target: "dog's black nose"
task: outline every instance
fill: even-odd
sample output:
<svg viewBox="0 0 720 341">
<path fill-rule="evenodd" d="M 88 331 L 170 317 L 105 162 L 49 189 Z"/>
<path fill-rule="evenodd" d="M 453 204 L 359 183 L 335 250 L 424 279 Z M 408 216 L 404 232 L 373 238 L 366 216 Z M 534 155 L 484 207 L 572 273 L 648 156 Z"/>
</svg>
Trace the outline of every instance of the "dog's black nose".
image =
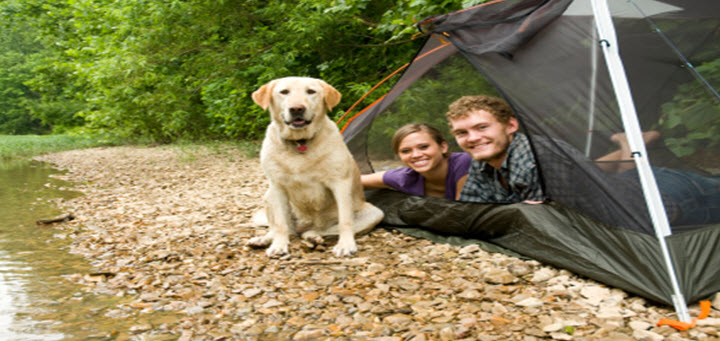
<svg viewBox="0 0 720 341">
<path fill-rule="evenodd" d="M 294 118 L 301 117 L 304 115 L 305 111 L 306 110 L 304 106 L 297 106 L 289 108 L 289 111 L 292 117 Z"/>
</svg>

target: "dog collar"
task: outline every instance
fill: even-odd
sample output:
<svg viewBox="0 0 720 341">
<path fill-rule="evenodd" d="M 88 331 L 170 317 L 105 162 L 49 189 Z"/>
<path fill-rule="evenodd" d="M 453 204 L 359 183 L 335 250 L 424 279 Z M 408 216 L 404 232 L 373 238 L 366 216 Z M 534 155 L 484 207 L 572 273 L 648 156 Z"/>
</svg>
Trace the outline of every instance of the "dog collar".
<svg viewBox="0 0 720 341">
<path fill-rule="evenodd" d="M 288 140 L 288 141 L 293 143 L 297 152 L 302 153 L 306 152 L 307 148 L 307 139 L 301 139 L 299 140 Z"/>
</svg>

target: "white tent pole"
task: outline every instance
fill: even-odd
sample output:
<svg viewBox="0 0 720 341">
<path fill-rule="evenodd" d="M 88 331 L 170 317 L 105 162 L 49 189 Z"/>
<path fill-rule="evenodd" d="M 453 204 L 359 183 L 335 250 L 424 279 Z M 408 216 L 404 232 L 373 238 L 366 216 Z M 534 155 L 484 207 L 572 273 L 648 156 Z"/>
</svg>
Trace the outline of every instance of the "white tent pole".
<svg viewBox="0 0 720 341">
<path fill-rule="evenodd" d="M 597 44 L 591 44 L 591 73 L 588 112 L 589 110 L 588 119 L 588 124 L 586 140 L 585 156 L 590 158 L 591 151 L 595 117 L 596 88 L 597 78 Z M 592 29 L 593 41 L 597 40 L 597 31 Z"/>
<path fill-rule="evenodd" d="M 595 22 L 599 35 L 600 42 L 618 103 L 623 123 L 632 155 L 635 162 L 649 211 L 664 258 L 674 293 L 672 300 L 679 320 L 683 322 L 691 322 L 684 297 L 679 287 L 677 278 L 665 238 L 672 234 L 655 178 L 650 166 L 640 127 L 630 89 L 618 48 L 617 38 L 610 11 L 606 0 L 592 0 L 592 4 Z"/>
</svg>

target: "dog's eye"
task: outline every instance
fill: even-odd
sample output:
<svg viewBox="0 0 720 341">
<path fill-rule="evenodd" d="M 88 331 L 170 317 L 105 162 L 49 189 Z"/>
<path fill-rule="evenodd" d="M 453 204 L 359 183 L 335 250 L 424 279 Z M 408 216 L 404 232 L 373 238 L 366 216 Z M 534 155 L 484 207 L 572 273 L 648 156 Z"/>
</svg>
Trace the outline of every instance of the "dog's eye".
<svg viewBox="0 0 720 341">
<path fill-rule="evenodd" d="M 285 89 L 283 90 L 282 90 L 278 93 L 285 95 L 289 94 L 290 92 L 289 90 Z"/>
<path fill-rule="evenodd" d="M 307 89 L 306 92 L 311 95 L 316 93 L 316 91 L 312 89 Z"/>
</svg>

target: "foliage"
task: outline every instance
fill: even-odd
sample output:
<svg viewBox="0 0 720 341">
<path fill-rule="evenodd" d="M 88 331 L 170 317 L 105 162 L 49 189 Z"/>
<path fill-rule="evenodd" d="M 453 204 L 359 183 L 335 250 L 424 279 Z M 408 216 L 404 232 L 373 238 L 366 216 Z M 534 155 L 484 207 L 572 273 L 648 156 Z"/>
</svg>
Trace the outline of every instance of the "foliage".
<svg viewBox="0 0 720 341">
<path fill-rule="evenodd" d="M 41 122 L 28 114 L 27 105 L 38 97 L 24 83 L 32 78 L 32 68 L 35 63 L 34 54 L 38 46 L 32 42 L 26 30 L 6 30 L 0 30 L 0 133 L 10 134 L 21 133 L 42 133 L 47 129 Z"/>
<path fill-rule="evenodd" d="M 2 0 L 0 4 L 0 134 L 84 132 L 107 140 L 124 139 L 158 142 L 219 139 L 252 140 L 262 136 L 269 117 L 249 98 L 252 91 L 273 78 L 291 75 L 311 76 L 326 79 L 343 93 L 343 99 L 332 118 L 337 118 L 381 79 L 407 62 L 421 44 L 423 39 L 412 39 L 416 31 L 412 24 L 425 17 L 475 5 L 485 0 L 299 0 L 292 2 L 251 0 L 173 0 L 159 1 L 137 0 Z M 669 146 L 680 155 L 688 155 L 705 145 L 719 145 L 717 100 L 700 96 L 706 91 L 689 84 L 681 87 L 673 101 L 665 105 L 662 123 Z M 374 125 L 382 131 L 372 131 L 387 139 L 393 129 L 409 120 L 426 121 L 442 126 L 445 122 L 434 122 L 435 114 L 444 111 L 450 97 L 454 97 L 466 85 L 453 81 L 453 70 L 447 70 L 416 85 L 391 108 L 394 112 L 414 113 L 412 117 L 390 114 Z M 720 81 L 718 61 L 703 55 L 702 60 L 712 61 L 697 67 L 717 86 Z M 369 96 L 358 108 L 371 103 L 388 90 L 393 82 L 387 82 Z M 486 91 L 491 88 L 480 84 L 473 92 Z"/>
<path fill-rule="evenodd" d="M 23 15 L 21 3 L 13 1 L 0 2 L 0 64 L 0 128 L 0 132 L 9 134 L 46 133 L 52 129 L 60 133 L 69 128 L 81 125 L 83 121 L 74 115 L 81 109 L 80 103 L 73 100 L 78 91 L 69 81 L 70 68 L 59 65 L 53 65 L 53 50 L 47 49 L 43 41 L 41 32 L 33 18 Z M 56 40 L 48 39 L 52 43 Z"/>
<path fill-rule="evenodd" d="M 107 137 L 142 138 L 160 142 L 169 142 L 181 139 L 254 139 L 260 137 L 268 121 L 267 115 L 249 99 L 251 92 L 271 79 L 291 75 L 311 76 L 326 79 L 345 95 L 338 109 L 347 108 L 379 80 L 406 62 L 415 52 L 421 41 L 411 39 L 416 32 L 412 22 L 427 16 L 448 12 L 479 1 L 435 0 L 302 0 L 291 2 L 248 0 L 189 0 L 148 1 L 144 0 L 6 0 L 0 3 L 0 17 L 24 26 L 38 38 L 32 42 L 43 47 L 38 54 L 18 63 L 26 70 L 32 70 L 32 78 L 18 78 L 18 83 L 30 87 L 20 97 L 33 99 L 20 108 L 31 117 L 59 131 L 84 124 L 83 131 Z M 6 25 L 2 32 L 9 32 L 12 25 Z"/>
<path fill-rule="evenodd" d="M 6 37 L 1 37 L 0 48 L 6 51 L 0 52 L 0 133 L 10 134 L 21 133 L 40 133 L 46 130 L 40 121 L 27 114 L 26 104 L 33 98 L 33 94 L 23 83 L 31 78 L 31 71 L 27 67 L 24 55 L 15 51 L 9 51 Z"/>
<path fill-rule="evenodd" d="M 665 141 L 669 148 L 680 157 L 694 154 L 694 153 L 720 145 L 720 99 L 714 97 L 702 83 L 693 81 L 680 86 L 672 101 L 665 103 L 662 107 L 663 115 L 660 122 L 666 136 Z M 720 59 L 716 59 L 711 62 L 704 63 L 695 69 L 716 89 L 720 88 Z"/>
</svg>

